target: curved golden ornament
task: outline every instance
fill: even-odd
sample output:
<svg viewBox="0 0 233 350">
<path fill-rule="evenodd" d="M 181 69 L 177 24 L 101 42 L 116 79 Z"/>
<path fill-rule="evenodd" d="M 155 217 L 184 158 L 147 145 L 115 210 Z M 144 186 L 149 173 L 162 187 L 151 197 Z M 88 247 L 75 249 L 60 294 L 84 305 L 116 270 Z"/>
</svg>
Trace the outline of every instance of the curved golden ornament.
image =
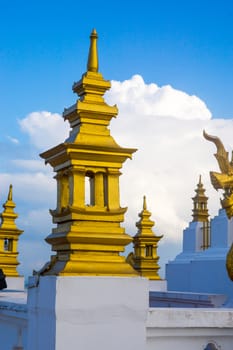
<svg viewBox="0 0 233 350">
<path fill-rule="evenodd" d="M 207 134 L 204 129 L 203 134 L 203 136 L 209 141 L 213 142 L 216 146 L 217 150 L 217 152 L 215 155 L 219 165 L 219 167 L 222 173 L 230 175 L 233 175 L 233 168 L 230 163 L 228 157 L 228 152 L 226 151 L 222 142 L 218 137 Z"/>
<path fill-rule="evenodd" d="M 233 216 L 233 171 L 232 160 L 230 163 L 228 157 L 228 153 L 225 149 L 222 142 L 218 137 L 209 135 L 203 130 L 203 136 L 209 141 L 213 142 L 217 148 L 217 152 L 215 156 L 218 162 L 221 173 L 214 172 L 210 172 L 211 181 L 213 186 L 216 190 L 220 189 L 224 189 L 223 198 L 221 201 L 222 206 L 226 211 L 226 213 L 229 219 Z"/>
<path fill-rule="evenodd" d="M 229 162 L 228 153 L 225 149 L 222 142 L 218 137 L 209 135 L 203 130 L 203 135 L 207 140 L 212 142 L 216 145 L 217 149 L 215 156 L 218 162 L 221 173 L 210 172 L 211 181 L 213 186 L 216 190 L 220 189 L 224 189 L 223 198 L 221 201 L 222 208 L 225 209 L 228 219 L 232 219 L 233 215 L 233 161 Z M 233 244 L 232 244 L 226 258 L 226 266 L 228 274 L 230 279 L 233 280 Z"/>
<path fill-rule="evenodd" d="M 226 266 L 229 278 L 233 281 L 233 244 L 232 244 L 230 249 L 227 255 L 226 262 Z"/>
</svg>

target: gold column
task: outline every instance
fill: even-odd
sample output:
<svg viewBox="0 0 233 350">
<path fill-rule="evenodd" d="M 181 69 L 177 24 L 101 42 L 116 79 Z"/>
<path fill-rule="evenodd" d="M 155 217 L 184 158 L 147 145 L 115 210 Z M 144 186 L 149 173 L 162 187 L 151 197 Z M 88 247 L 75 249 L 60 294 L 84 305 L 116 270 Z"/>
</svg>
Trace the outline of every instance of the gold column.
<svg viewBox="0 0 233 350">
<path fill-rule="evenodd" d="M 100 207 L 104 207 L 104 180 L 103 173 L 101 172 L 97 172 L 95 175 L 94 179 L 95 183 L 95 205 Z"/>
<path fill-rule="evenodd" d="M 71 171 L 70 172 L 69 180 L 70 200 L 70 205 L 75 207 L 84 208 L 85 204 L 85 174 L 86 170 L 85 167 L 73 167 Z"/>
<path fill-rule="evenodd" d="M 108 175 L 107 179 L 108 183 L 108 206 L 110 210 L 113 209 L 118 209 L 120 205 L 119 204 L 119 176 L 121 173 L 117 170 L 113 169 L 109 169 L 108 171 Z"/>
</svg>

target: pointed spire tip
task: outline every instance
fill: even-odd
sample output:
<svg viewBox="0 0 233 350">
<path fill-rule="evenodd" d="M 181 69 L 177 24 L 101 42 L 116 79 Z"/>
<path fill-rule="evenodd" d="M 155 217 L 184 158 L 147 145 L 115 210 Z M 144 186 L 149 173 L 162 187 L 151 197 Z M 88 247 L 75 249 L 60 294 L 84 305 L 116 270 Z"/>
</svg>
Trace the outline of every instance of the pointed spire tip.
<svg viewBox="0 0 233 350">
<path fill-rule="evenodd" d="M 87 67 L 87 71 L 96 72 L 98 72 L 98 57 L 97 42 L 98 36 L 96 30 L 97 29 L 93 29 L 91 34 L 90 37 L 90 44 L 88 60 Z"/>
<path fill-rule="evenodd" d="M 8 200 L 12 200 L 12 191 L 13 187 L 12 184 L 10 184 L 9 189 L 8 196 Z"/>
<path fill-rule="evenodd" d="M 147 210 L 146 196 L 144 194 L 143 199 L 143 210 Z"/>
</svg>

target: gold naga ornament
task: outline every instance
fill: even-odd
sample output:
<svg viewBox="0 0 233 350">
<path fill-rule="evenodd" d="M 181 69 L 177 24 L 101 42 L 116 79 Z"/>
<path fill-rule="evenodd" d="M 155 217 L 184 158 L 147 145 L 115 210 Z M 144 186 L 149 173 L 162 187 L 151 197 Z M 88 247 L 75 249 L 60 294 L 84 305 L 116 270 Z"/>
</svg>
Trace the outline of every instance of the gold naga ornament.
<svg viewBox="0 0 233 350">
<path fill-rule="evenodd" d="M 211 183 L 216 190 L 221 189 L 223 190 L 223 198 L 221 201 L 222 208 L 225 209 L 228 219 L 231 219 L 233 216 L 233 153 L 231 161 L 229 161 L 228 151 L 227 153 L 222 142 L 218 137 L 209 135 L 203 130 L 203 135 L 205 139 L 212 142 L 216 145 L 217 151 L 215 155 L 218 162 L 221 173 L 214 172 L 210 172 Z M 232 244 L 226 258 L 226 266 L 228 274 L 231 280 L 233 280 L 233 244 Z"/>
</svg>

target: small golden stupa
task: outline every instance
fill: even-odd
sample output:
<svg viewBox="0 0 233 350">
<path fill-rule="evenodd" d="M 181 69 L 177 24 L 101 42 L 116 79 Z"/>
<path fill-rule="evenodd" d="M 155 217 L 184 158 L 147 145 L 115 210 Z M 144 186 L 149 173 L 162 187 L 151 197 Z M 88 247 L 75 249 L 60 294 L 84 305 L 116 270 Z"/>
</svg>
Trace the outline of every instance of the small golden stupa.
<svg viewBox="0 0 233 350">
<path fill-rule="evenodd" d="M 155 222 L 150 219 L 151 213 L 147 209 L 146 198 L 144 195 L 143 202 L 143 210 L 139 214 L 140 220 L 136 224 L 138 230 L 137 234 L 133 237 L 134 253 L 130 253 L 127 259 L 128 261 L 133 267 L 141 276 L 146 277 L 151 280 L 161 280 L 161 279 L 157 271 L 161 268 L 158 264 L 159 257 L 157 254 L 157 247 L 158 243 L 163 236 L 158 236 L 153 233 L 152 228 Z"/>
<path fill-rule="evenodd" d="M 46 239 L 56 253 L 42 273 L 51 275 L 89 275 L 136 276 L 137 272 L 125 261 L 125 257 L 120 255 L 132 240 L 121 225 L 124 220 L 124 215 L 127 208 L 120 208 L 120 199 L 119 178 L 121 174 L 120 169 L 127 158 L 131 158 L 136 149 L 124 148 L 119 146 L 111 135 L 108 127 L 112 117 L 116 117 L 118 110 L 116 106 L 108 106 L 102 95 L 111 87 L 110 82 L 105 80 L 98 70 L 97 33 L 94 29 L 90 37 L 90 47 L 86 73 L 82 74 L 82 79 L 73 85 L 73 91 L 78 94 L 79 98 L 74 105 L 64 111 L 63 115 L 64 119 L 69 121 L 71 129 L 70 134 L 65 142 L 41 154 L 42 158 L 51 165 L 56 173 L 57 189 L 57 208 L 51 211 L 53 222 L 57 225 Z"/>
<path fill-rule="evenodd" d="M 17 269 L 17 267 L 19 264 L 17 257 L 18 257 L 18 242 L 19 236 L 24 232 L 18 229 L 16 225 L 15 221 L 18 216 L 14 211 L 15 205 L 12 198 L 13 187 L 10 184 L 9 191 L 7 201 L 3 205 L 4 211 L 0 215 L 1 219 L 0 232 L 0 267 L 3 271 L 4 275 L 8 277 L 18 277 L 19 275 Z"/>
</svg>

